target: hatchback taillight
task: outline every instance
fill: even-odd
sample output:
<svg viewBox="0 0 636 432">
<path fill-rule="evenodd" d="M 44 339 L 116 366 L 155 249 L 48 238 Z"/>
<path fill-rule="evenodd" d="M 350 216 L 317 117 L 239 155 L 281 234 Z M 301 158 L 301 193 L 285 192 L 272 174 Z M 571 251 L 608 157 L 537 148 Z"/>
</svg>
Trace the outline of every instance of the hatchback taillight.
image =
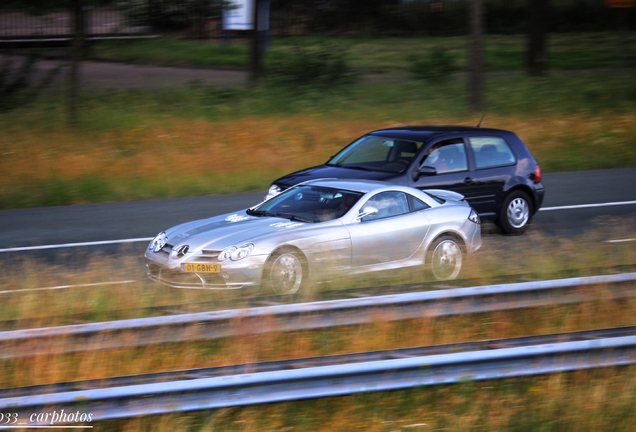
<svg viewBox="0 0 636 432">
<path fill-rule="evenodd" d="M 541 169 L 538 163 L 535 167 L 535 171 L 533 176 L 532 179 L 534 183 L 538 183 L 541 182 L 542 177 L 541 173 Z"/>
</svg>

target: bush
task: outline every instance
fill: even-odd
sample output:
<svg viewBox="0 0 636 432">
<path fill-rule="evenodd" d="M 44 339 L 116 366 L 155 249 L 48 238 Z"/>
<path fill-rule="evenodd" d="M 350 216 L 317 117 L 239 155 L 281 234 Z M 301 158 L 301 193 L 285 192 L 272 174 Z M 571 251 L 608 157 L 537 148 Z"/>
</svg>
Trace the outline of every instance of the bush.
<svg viewBox="0 0 636 432">
<path fill-rule="evenodd" d="M 453 56 L 440 47 L 435 47 L 429 52 L 428 56 L 422 56 L 410 55 L 407 59 L 410 65 L 409 69 L 414 78 L 435 82 L 443 81 L 451 74 L 458 70 Z"/>
<path fill-rule="evenodd" d="M 336 43 L 327 43 L 323 45 L 303 45 L 299 44 L 292 47 L 291 53 L 271 61 L 268 70 L 269 79 L 276 83 L 297 88 L 312 87 L 336 87 L 354 83 L 356 76 L 349 64 L 347 49 Z"/>
</svg>

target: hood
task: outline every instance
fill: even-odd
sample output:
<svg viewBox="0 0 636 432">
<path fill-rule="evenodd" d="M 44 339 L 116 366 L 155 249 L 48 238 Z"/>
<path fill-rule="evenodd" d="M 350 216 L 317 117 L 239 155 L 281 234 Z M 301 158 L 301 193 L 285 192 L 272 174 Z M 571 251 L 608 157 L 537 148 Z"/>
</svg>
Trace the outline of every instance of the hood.
<svg viewBox="0 0 636 432">
<path fill-rule="evenodd" d="M 190 250 L 209 249 L 213 250 L 220 249 L 233 245 L 239 246 L 243 243 L 256 240 L 261 237 L 274 233 L 294 229 L 301 229 L 313 224 L 291 220 L 285 218 L 249 216 L 245 211 L 241 211 L 195 221 L 176 226 L 165 231 L 168 238 L 167 242 L 175 247 L 182 244 L 190 245 Z"/>
<path fill-rule="evenodd" d="M 401 174 L 378 171 L 370 171 L 359 169 L 341 167 L 325 165 L 320 165 L 295 172 L 282 177 L 272 182 L 284 189 L 309 180 L 332 178 L 343 179 L 359 179 L 383 181 L 390 181 Z"/>
</svg>

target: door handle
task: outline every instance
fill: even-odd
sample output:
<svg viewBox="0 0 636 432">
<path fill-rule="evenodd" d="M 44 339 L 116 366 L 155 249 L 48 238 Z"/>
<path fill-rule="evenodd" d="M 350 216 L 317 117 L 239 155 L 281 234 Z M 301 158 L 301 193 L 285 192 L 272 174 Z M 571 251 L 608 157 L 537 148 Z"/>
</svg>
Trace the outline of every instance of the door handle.
<svg viewBox="0 0 636 432">
<path fill-rule="evenodd" d="M 471 177 L 467 177 L 464 179 L 464 183 L 467 184 L 471 184 L 473 183 L 473 179 Z"/>
</svg>

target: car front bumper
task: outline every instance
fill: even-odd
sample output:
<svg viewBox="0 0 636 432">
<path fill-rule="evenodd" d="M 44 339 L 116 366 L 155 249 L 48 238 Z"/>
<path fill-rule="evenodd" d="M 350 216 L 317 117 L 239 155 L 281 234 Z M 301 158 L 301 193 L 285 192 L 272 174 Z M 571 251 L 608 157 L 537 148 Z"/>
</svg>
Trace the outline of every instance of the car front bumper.
<svg viewBox="0 0 636 432">
<path fill-rule="evenodd" d="M 173 288 L 206 289 L 221 289 L 226 290 L 260 286 L 266 256 L 251 256 L 239 261 L 229 261 L 220 263 L 221 267 L 220 272 L 216 273 L 196 272 L 188 273 L 181 271 L 181 264 L 169 266 L 146 255 L 147 276 L 154 281 Z"/>
</svg>

